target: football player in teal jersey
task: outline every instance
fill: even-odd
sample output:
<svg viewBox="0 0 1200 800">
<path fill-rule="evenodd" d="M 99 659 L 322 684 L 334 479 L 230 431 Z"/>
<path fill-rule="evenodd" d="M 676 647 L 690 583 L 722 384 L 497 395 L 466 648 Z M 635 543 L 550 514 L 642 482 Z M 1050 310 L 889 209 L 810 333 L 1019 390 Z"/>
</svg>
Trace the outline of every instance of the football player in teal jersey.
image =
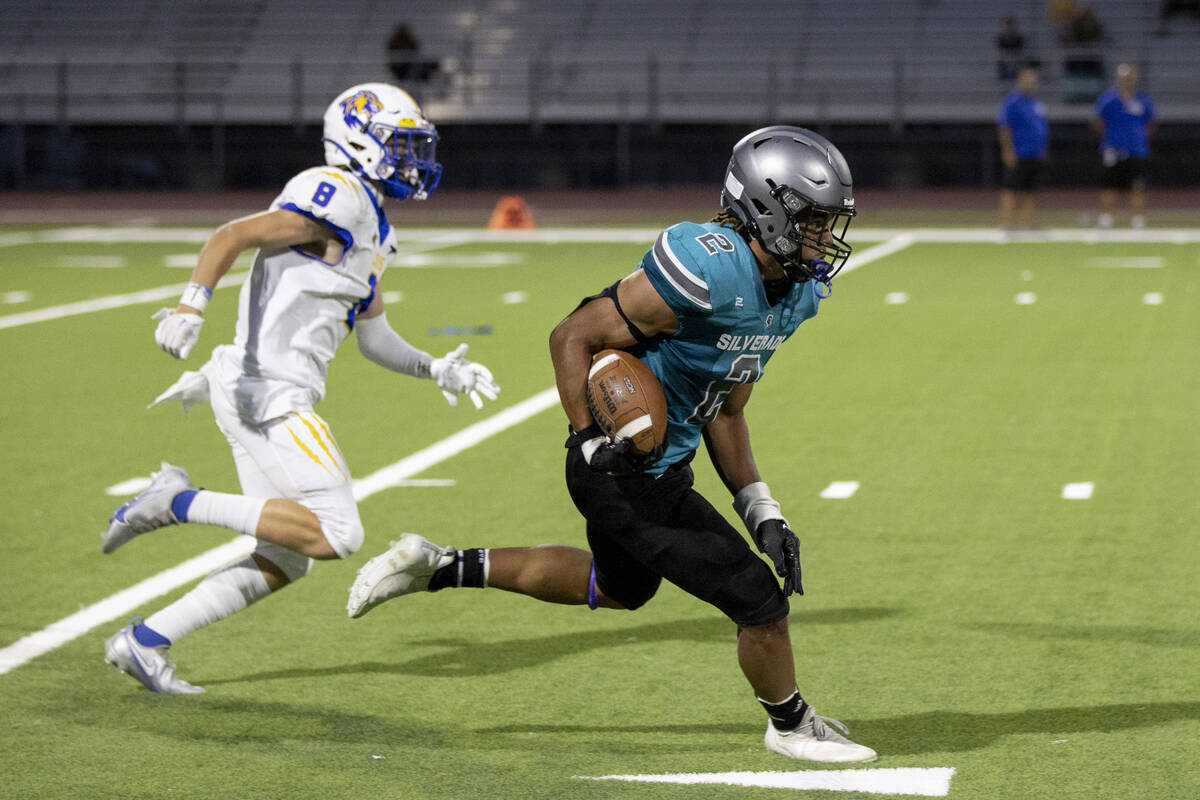
<svg viewBox="0 0 1200 800">
<path fill-rule="evenodd" d="M 772 354 L 806 320 L 814 316 L 851 251 L 844 234 L 855 211 L 850 170 L 840 152 L 827 139 L 801 127 L 773 126 L 750 133 L 734 147 L 721 195 L 722 211 L 709 223 L 682 222 L 663 231 L 632 274 L 582 302 L 551 334 L 550 347 L 560 399 L 570 425 L 566 468 L 568 492 L 585 520 L 589 549 L 555 546 L 455 550 L 409 533 L 363 567 L 350 591 L 348 614 L 356 618 L 390 598 L 416 591 L 471 586 L 500 588 L 556 603 L 635 609 L 649 601 L 664 578 L 719 609 L 738 625 L 738 663 L 768 715 L 766 748 L 793 758 L 822 762 L 874 761 L 876 752 L 849 740 L 841 723 L 817 715 L 798 690 L 788 626 L 789 594 L 802 593 L 799 542 L 755 466 L 744 410 Z M 668 434 L 663 450 L 645 458 L 632 452 L 629 440 L 610 441 L 593 420 L 586 401 L 587 378 L 594 354 L 606 348 L 624 349 L 644 360 L 662 385 L 668 405 Z M 768 556 L 775 572 L 752 550 L 745 538 L 694 488 L 690 463 L 702 440 L 757 548 Z"/>
</svg>

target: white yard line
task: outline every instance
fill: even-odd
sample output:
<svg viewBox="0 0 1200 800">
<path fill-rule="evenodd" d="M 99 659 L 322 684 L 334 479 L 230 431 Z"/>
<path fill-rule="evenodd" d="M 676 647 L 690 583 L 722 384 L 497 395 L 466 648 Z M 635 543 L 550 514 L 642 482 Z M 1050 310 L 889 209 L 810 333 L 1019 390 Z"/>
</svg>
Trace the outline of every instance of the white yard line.
<svg viewBox="0 0 1200 800">
<path fill-rule="evenodd" d="M 187 287 L 187 283 L 180 283 L 127 294 L 113 295 L 62 305 L 43 308 L 0 317 L 0 329 L 8 328 L 116 308 L 172 299 L 177 300 L 182 291 Z M 246 279 L 248 273 L 240 273 L 225 276 L 218 288 L 241 285 Z"/>
<path fill-rule="evenodd" d="M 1092 498 L 1094 491 L 1094 482 L 1076 482 L 1066 484 L 1063 488 L 1061 495 L 1063 499 L 1069 499 L 1086 500 Z"/>
<path fill-rule="evenodd" d="M 476 228 L 396 228 L 398 240 L 443 246 L 478 243 L 645 243 L 649 245 L 662 230 L 655 228 L 546 228 L 529 230 L 495 231 Z M 203 244 L 213 232 L 212 228 L 106 227 L 74 227 L 43 230 L 0 233 L 0 247 L 52 243 L 178 243 Z M 1032 232 L 1017 240 L 1021 244 L 1048 242 L 1081 242 L 1200 243 L 1200 228 L 1127 229 L 1103 231 L 1087 228 L 1067 228 Z M 931 228 L 913 229 L 852 227 L 849 233 L 852 241 L 886 241 L 905 234 L 913 236 L 916 241 L 955 243 L 982 242 L 1002 243 L 1015 240 L 997 228 Z"/>
<path fill-rule="evenodd" d="M 6 673 L 90 631 L 101 624 L 123 617 L 145 603 L 230 562 L 241 558 L 253 550 L 257 540 L 247 536 L 239 536 L 233 540 L 153 576 L 87 607 L 0 650 L 0 674 Z M 468 427 L 451 436 L 353 483 L 354 497 L 360 501 L 382 490 L 399 485 L 414 475 L 454 456 L 557 404 L 557 389 L 551 387 L 513 406 Z"/>
<path fill-rule="evenodd" d="M 38 309 L 0 317 L 0 329 L 8 328 L 104 310 L 178 298 L 188 284 L 179 283 L 127 294 L 111 295 L 78 302 Z M 217 287 L 218 290 L 241 285 L 248 279 L 249 271 L 226 274 Z M 413 254 L 448 246 L 449 243 L 429 242 L 423 245 L 408 248 L 406 253 Z M 80 241 L 75 238 L 67 238 L 60 241 Z M 176 241 L 173 239 L 164 239 L 161 241 Z M 4 238 L 0 235 L 0 244 Z"/>
<path fill-rule="evenodd" d="M 856 481 L 834 481 L 820 493 L 820 497 L 824 499 L 847 499 L 853 497 L 860 487 L 860 483 Z"/>
<path fill-rule="evenodd" d="M 401 242 L 418 244 L 418 248 L 407 247 L 405 255 L 462 244 L 483 243 L 552 243 L 565 242 L 634 243 L 651 242 L 658 233 L 657 229 L 539 229 L 520 231 L 493 231 L 473 229 L 397 229 Z M 211 229 L 131 228 L 103 228 L 83 227 L 0 234 L 0 247 L 52 243 L 187 242 L 201 244 L 211 235 Z M 882 240 L 881 244 L 866 248 L 850 258 L 842 272 L 846 273 L 916 243 L 931 242 L 956 243 L 981 242 L 1004 243 L 1004 232 L 994 229 L 923 229 L 911 230 L 862 228 L 853 231 L 853 239 L 860 241 Z M 118 307 L 169 299 L 182 292 L 183 283 L 127 294 L 109 296 L 0 317 L 1 329 Z M 1091 229 L 1053 229 L 1039 232 L 1021 243 L 1058 242 L 1083 242 L 1200 243 L 1200 229 L 1123 230 L 1102 232 Z M 225 277 L 220 287 L 238 285 L 245 281 L 245 273 Z"/>
<path fill-rule="evenodd" d="M 947 796 L 955 769 L 948 767 L 930 768 L 896 768 L 817 770 L 804 769 L 789 771 L 706 773 L 575 776 L 582 780 L 681 784 L 686 785 L 709 784 L 801 790 L 822 790 L 894 795 L 911 795 L 940 797 Z"/>
<path fill-rule="evenodd" d="M 838 275 L 845 274 L 881 258 L 886 257 L 906 248 L 918 241 L 914 233 L 891 231 L 885 242 L 867 248 L 850 257 Z"/>
</svg>

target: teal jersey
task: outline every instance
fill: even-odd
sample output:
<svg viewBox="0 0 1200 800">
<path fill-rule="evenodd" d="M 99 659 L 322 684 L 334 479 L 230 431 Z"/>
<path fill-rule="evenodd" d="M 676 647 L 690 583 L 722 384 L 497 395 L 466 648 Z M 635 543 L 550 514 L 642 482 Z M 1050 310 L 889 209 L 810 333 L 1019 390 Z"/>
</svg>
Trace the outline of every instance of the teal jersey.
<svg viewBox="0 0 1200 800">
<path fill-rule="evenodd" d="M 819 302 L 811 282 L 793 285 L 787 295 L 773 306 L 768 301 L 756 259 L 748 244 L 731 230 L 716 223 L 695 224 L 684 221 L 662 232 L 639 266 L 679 320 L 679 330 L 668 338 L 652 340 L 641 357 L 659 380 L 666 396 L 669 422 L 664 457 L 648 471 L 656 474 L 690 457 L 700 443 L 703 426 L 715 418 L 725 398 L 736 384 L 760 380 L 770 357 L 803 321 L 816 315 Z"/>
</svg>

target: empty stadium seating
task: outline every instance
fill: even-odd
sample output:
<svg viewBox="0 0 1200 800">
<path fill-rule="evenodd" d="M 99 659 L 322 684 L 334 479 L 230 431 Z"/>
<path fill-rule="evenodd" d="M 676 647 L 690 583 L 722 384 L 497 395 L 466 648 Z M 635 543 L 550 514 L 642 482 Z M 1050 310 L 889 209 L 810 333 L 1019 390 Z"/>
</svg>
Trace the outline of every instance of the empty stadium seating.
<svg viewBox="0 0 1200 800">
<path fill-rule="evenodd" d="M 422 44 L 421 54 L 442 65 L 433 80 L 409 87 L 442 122 L 621 121 L 686 122 L 794 117 L 835 122 L 987 121 L 1007 86 L 996 81 L 994 39 L 1002 14 L 1017 17 L 1031 56 L 1044 64 L 1043 90 L 1055 119 L 1084 119 L 1091 109 L 1070 103 L 1062 65 L 1073 51 L 1056 43 L 1040 1 L 996 2 L 985 0 L 741 0 L 725 3 L 705 0 L 415 0 L 410 2 L 295 0 L 126 0 L 112 5 L 85 0 L 0 0 L 0 119 L 12 122 L 286 123 L 313 120 L 337 91 L 358 80 L 390 79 L 384 45 L 393 24 L 406 22 Z M 1182 24 L 1172 36 L 1158 36 L 1157 4 L 1093 0 L 1108 35 L 1096 48 L 1108 72 L 1121 59 L 1139 64 L 1164 120 L 1200 120 L 1200 91 L 1194 78 L 1200 26 Z"/>
</svg>

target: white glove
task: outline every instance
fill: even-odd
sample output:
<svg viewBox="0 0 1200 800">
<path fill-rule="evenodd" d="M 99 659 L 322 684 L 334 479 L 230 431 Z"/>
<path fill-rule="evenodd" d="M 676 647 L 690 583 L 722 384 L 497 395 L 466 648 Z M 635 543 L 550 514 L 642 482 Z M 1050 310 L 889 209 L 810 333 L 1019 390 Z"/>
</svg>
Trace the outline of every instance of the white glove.
<svg viewBox="0 0 1200 800">
<path fill-rule="evenodd" d="M 174 309 L 162 308 L 151 317 L 160 321 L 155 332 L 155 339 L 160 348 L 177 359 L 186 359 L 197 341 L 204 318 L 196 314 L 188 313 L 176 313 Z"/>
<path fill-rule="evenodd" d="M 441 358 L 434 358 L 430 365 L 430 372 L 450 405 L 456 406 L 459 392 L 468 395 L 477 409 L 482 409 L 481 395 L 495 401 L 500 389 L 489 370 L 480 364 L 465 359 L 465 354 L 469 346 L 463 342 L 458 348 Z"/>
</svg>

